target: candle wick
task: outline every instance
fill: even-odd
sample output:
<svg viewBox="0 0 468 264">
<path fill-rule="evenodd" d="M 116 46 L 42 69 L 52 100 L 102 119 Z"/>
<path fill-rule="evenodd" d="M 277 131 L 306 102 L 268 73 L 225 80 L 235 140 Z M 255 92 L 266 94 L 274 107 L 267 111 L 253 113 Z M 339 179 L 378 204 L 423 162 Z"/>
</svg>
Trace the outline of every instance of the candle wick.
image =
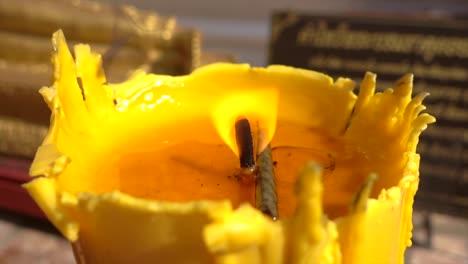
<svg viewBox="0 0 468 264">
<path fill-rule="evenodd" d="M 242 175 L 255 176 L 255 202 L 256 208 L 266 215 L 270 216 L 274 220 L 278 219 L 278 215 L 277 196 L 273 162 L 272 159 L 271 148 L 269 145 L 255 157 L 254 150 L 253 137 L 249 121 L 246 118 L 242 117 L 236 121 L 235 125 L 236 141 L 238 148 L 240 165 Z M 261 137 L 260 133 L 257 137 Z"/>
<path fill-rule="evenodd" d="M 267 146 L 257 157 L 257 166 L 256 191 L 256 207 L 266 215 L 270 216 L 274 220 L 278 220 L 278 204 L 277 197 L 276 184 L 273 161 L 272 158 L 271 147 Z"/>
<path fill-rule="evenodd" d="M 242 117 L 236 121 L 235 126 L 236 143 L 238 148 L 240 165 L 241 169 L 244 170 L 250 171 L 253 173 L 255 166 L 254 146 L 253 141 L 251 129 L 249 121 L 246 118 Z"/>
</svg>

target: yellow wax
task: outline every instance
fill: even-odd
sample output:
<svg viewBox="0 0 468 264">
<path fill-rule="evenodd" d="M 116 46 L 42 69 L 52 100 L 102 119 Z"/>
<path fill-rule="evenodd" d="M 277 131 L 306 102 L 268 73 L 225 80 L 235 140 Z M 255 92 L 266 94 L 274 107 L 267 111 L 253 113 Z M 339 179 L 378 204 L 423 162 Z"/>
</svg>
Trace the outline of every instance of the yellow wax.
<svg viewBox="0 0 468 264">
<path fill-rule="evenodd" d="M 403 263 L 404 250 L 410 245 L 412 206 L 419 180 L 419 155 L 415 152 L 419 135 L 435 118 L 422 112 L 425 93 L 412 98 L 412 75 L 406 75 L 391 89 L 375 94 L 376 75 L 366 73 L 358 96 L 353 91 L 355 83 L 345 78 L 333 79 L 325 74 L 283 66 L 261 68 L 232 64 L 214 64 L 195 70 L 191 75 L 175 77 L 135 72 L 125 83 L 107 85 L 99 54 L 92 53 L 87 45 L 76 45 L 74 60 L 60 30 L 53 37 L 54 84 L 40 89 L 53 114 L 49 133 L 38 150 L 30 171 L 32 176 L 42 175 L 24 186 L 52 222 L 66 238 L 80 246 L 83 257 L 89 263 L 260 263 Z M 257 153 L 270 144 L 275 165 L 280 221 L 273 221 L 251 206 L 255 200 L 255 184 L 238 179 L 238 160 L 233 123 L 240 117 L 246 117 L 252 125 Z"/>
</svg>

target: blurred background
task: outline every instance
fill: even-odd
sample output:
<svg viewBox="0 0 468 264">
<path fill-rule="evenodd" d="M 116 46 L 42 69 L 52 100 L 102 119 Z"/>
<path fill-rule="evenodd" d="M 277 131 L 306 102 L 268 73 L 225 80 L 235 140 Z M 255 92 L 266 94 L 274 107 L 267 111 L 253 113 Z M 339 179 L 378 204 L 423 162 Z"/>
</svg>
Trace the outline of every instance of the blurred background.
<svg viewBox="0 0 468 264">
<path fill-rule="evenodd" d="M 248 0 L 226 1 L 205 0 L 191 1 L 169 0 L 112 0 L 91 1 L 69 0 L 0 0 L 0 263 L 74 263 L 70 247 L 44 219 L 43 215 L 19 185 L 28 180 L 29 165 L 47 130 L 50 113 L 37 91 L 41 86 L 50 85 L 52 71 L 50 63 L 50 35 L 61 27 L 70 43 L 90 43 L 93 49 L 103 54 L 103 65 L 110 82 L 123 81 L 132 69 L 141 68 L 151 72 L 178 75 L 187 74 L 199 66 L 218 61 L 248 63 L 255 66 L 283 64 L 323 71 L 334 77 L 344 76 L 353 78 L 358 84 L 366 70 L 378 73 L 378 90 L 392 86 L 400 76 L 408 72 L 415 72 L 415 93 L 428 90 L 432 95 L 425 101 L 430 113 L 436 116 L 438 123 L 428 129 L 422 138 L 418 150 L 422 156 L 420 187 L 415 204 L 413 247 L 407 251 L 406 263 L 468 263 L 468 157 L 467 153 L 468 139 L 466 130 L 468 119 L 468 0 L 403 0 L 399 1 L 371 0 L 310 1 L 298 0 Z"/>
<path fill-rule="evenodd" d="M 408 15 L 425 14 L 433 16 L 467 17 L 468 3 L 463 0 L 400 0 L 394 1 L 376 0 L 339 0 L 326 2 L 315 0 L 258 0 L 218 1 L 210 0 L 188 1 L 174 1 L 166 0 L 160 1 L 138 0 L 133 1 L 127 0 L 108 0 L 104 2 L 115 3 L 132 4 L 143 9 L 151 9 L 163 14 L 175 14 L 180 25 L 195 27 L 201 31 L 203 36 L 202 46 L 204 50 L 225 53 L 233 54 L 239 62 L 245 62 L 257 66 L 265 66 L 268 62 L 268 54 L 270 42 L 270 34 L 271 22 L 273 13 L 288 10 L 305 14 L 334 14 L 345 13 L 380 14 L 384 13 L 393 14 L 397 17 L 404 18 Z"/>
</svg>

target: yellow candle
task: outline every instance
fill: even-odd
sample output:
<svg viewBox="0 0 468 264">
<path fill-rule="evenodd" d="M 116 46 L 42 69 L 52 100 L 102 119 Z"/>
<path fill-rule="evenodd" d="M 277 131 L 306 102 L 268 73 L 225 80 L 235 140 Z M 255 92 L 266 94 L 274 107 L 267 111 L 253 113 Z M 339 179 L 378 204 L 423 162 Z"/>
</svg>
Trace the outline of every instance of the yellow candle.
<svg viewBox="0 0 468 264">
<path fill-rule="evenodd" d="M 215 64 L 201 68 L 186 76 L 174 77 L 137 72 L 126 82 L 119 84 L 107 84 L 101 65 L 101 57 L 85 45 L 76 45 L 73 59 L 60 30 L 53 37 L 54 85 L 40 89 L 52 112 L 51 127 L 32 164 L 31 176 L 39 176 L 25 186 L 48 217 L 67 239 L 79 246 L 85 263 L 270 263 L 402 263 L 405 248 L 410 245 L 412 205 L 418 182 L 419 155 L 415 151 L 419 135 L 434 118 L 427 114 L 421 114 L 424 94 L 412 98 L 412 75 L 404 76 L 394 88 L 375 94 L 375 75 L 367 72 L 358 96 L 353 92 L 354 84 L 351 80 L 342 78 L 335 81 L 322 73 L 282 66 L 252 68 L 247 65 Z M 270 144 L 275 165 L 280 221 L 274 221 L 254 208 L 255 185 L 238 180 L 238 150 L 236 145 L 234 124 L 239 117 L 246 117 L 252 126 L 256 149 L 259 153 Z"/>
</svg>

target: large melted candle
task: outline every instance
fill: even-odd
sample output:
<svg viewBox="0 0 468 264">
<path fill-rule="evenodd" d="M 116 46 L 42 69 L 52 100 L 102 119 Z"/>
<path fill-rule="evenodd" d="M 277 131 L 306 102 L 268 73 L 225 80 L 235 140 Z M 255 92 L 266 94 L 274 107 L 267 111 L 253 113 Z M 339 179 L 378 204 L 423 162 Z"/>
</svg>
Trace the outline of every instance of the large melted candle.
<svg viewBox="0 0 468 264">
<path fill-rule="evenodd" d="M 375 94 L 375 75 L 366 73 L 358 97 L 353 91 L 355 83 L 345 78 L 333 79 L 322 73 L 282 66 L 252 69 L 249 65 L 215 64 L 201 68 L 186 76 L 174 77 L 135 72 L 125 83 L 108 85 L 101 67 L 100 56 L 91 52 L 88 45 L 76 45 L 74 60 L 60 31 L 54 35 L 54 85 L 40 89 L 53 114 L 49 133 L 38 151 L 31 169 L 32 176 L 43 175 L 25 186 L 48 217 L 69 240 L 80 246 L 87 263 L 151 263 L 157 260 L 176 263 L 402 263 L 405 248 L 410 245 L 412 205 L 418 182 L 419 156 L 415 152 L 419 135 L 434 118 L 427 114 L 420 114 L 425 93 L 412 98 L 412 75 L 406 75 L 391 89 Z M 274 165 L 280 221 L 273 221 L 251 206 L 255 204 L 255 181 L 242 181 L 239 176 L 239 155 L 236 140 L 235 122 L 241 117 L 247 119 L 251 125 L 254 148 L 257 153 L 270 146 Z"/>
</svg>

